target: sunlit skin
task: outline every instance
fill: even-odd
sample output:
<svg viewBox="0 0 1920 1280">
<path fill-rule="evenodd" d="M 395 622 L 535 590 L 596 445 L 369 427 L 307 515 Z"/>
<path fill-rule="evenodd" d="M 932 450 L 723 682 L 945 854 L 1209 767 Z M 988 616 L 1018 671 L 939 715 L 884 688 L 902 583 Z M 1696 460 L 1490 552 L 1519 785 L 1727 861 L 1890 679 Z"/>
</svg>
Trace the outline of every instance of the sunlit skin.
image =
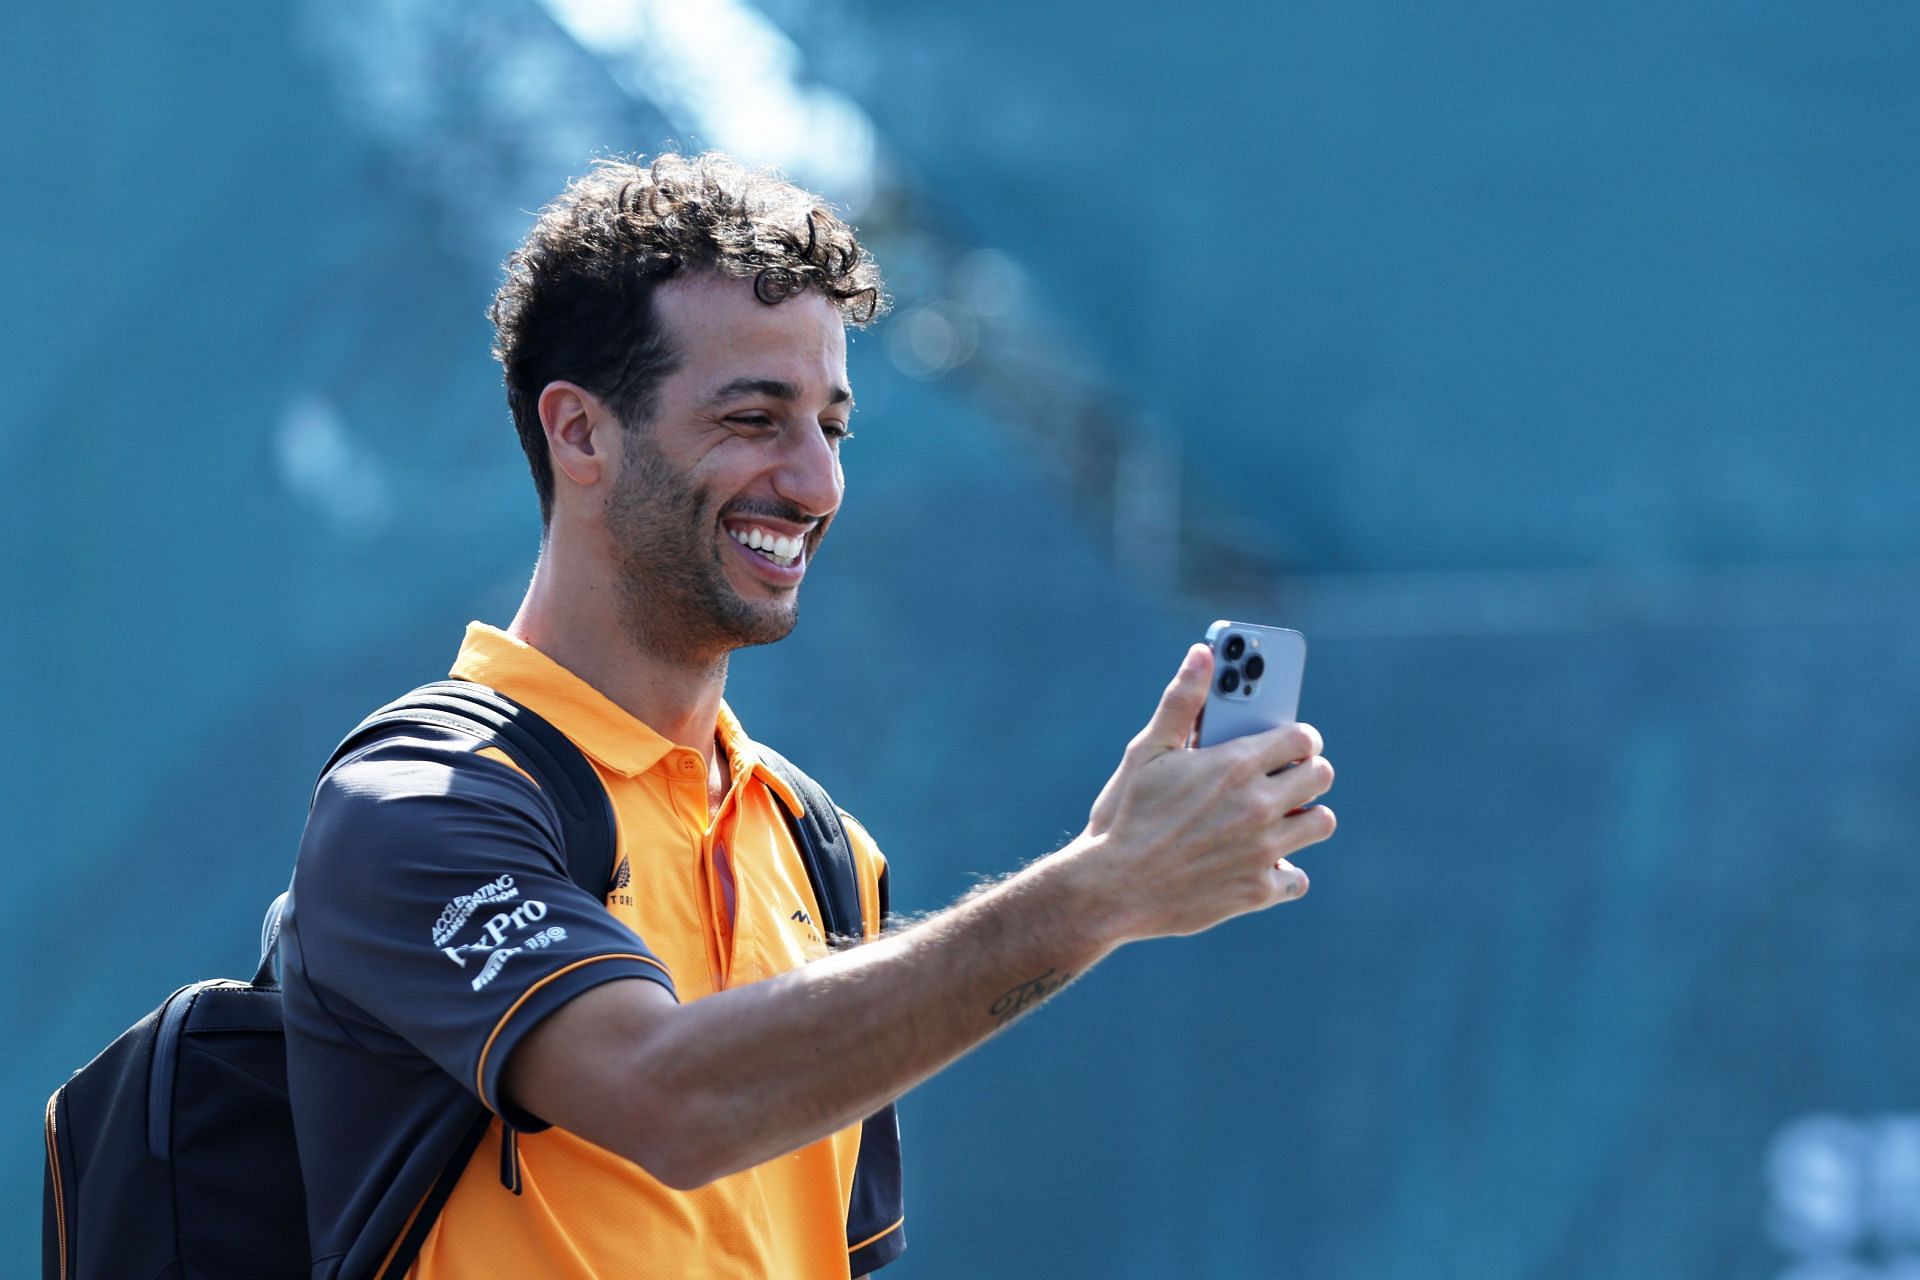
<svg viewBox="0 0 1920 1280">
<path fill-rule="evenodd" d="M 647 421 L 626 426 L 607 404 L 575 383 L 549 383 L 538 402 L 556 474 L 553 516 L 531 587 L 509 631 L 557 660 L 663 736 L 714 759 L 714 730 L 732 649 L 781 639 L 797 619 L 799 586 L 839 507 L 845 484 L 838 451 L 852 412 L 843 321 L 828 299 L 808 291 L 771 306 L 757 300 L 750 281 L 700 275 L 661 287 L 653 303 L 678 352 L 678 365 L 661 383 Z M 800 562 L 785 570 L 735 542 L 727 528 L 751 525 L 805 542 Z"/>
<path fill-rule="evenodd" d="M 858 1123 L 1131 941 L 1202 931 L 1227 918 L 1300 898 L 1308 882 L 1289 857 L 1333 834 L 1332 811 L 1311 805 L 1334 780 L 1317 731 L 1298 723 L 1200 750 L 1187 746 L 1212 678 L 1211 652 L 1194 645 L 1092 807 L 1086 829 L 1065 847 L 921 922 L 764 980 L 680 1004 L 660 984 L 630 977 L 579 993 L 529 1031 L 503 1068 L 504 1094 L 535 1115 L 629 1159 L 674 1188 L 700 1187 Z M 627 430 L 598 399 L 572 383 L 549 384 L 539 402 L 556 476 L 554 515 L 534 581 L 512 629 L 669 739 L 707 754 L 715 787 L 714 729 L 730 651 L 783 636 L 793 624 L 798 588 L 844 494 L 837 444 L 851 409 L 842 321 L 827 301 L 807 293 L 767 307 L 746 283 L 704 278 L 669 285 L 656 300 L 682 355 L 646 422 Z M 726 531 L 745 522 L 804 539 L 805 556 L 785 569 L 741 548 Z M 1036 678 L 1031 653 L 1009 650 L 1009 679 Z"/>
</svg>

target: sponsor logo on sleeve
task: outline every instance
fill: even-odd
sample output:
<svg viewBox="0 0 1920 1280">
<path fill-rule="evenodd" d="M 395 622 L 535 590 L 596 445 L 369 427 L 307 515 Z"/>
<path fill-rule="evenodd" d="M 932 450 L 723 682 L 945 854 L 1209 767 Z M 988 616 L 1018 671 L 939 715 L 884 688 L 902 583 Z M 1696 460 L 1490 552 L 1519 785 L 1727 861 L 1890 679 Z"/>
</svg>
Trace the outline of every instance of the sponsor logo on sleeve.
<svg viewBox="0 0 1920 1280">
<path fill-rule="evenodd" d="M 542 950 L 564 940 L 567 936 L 564 927 L 553 926 L 532 935 L 519 945 L 498 948 L 491 951 L 480 971 L 471 981 L 472 990 L 478 992 L 492 982 L 511 957 L 529 950 Z"/>
<path fill-rule="evenodd" d="M 463 971 L 471 958 L 479 964 L 469 983 L 476 993 L 491 984 L 512 957 L 527 951 L 544 950 L 564 941 L 568 935 L 564 926 L 539 927 L 551 910 L 545 902 L 529 898 L 477 922 L 478 934 L 471 942 L 455 941 L 462 928 L 469 925 L 482 907 L 512 902 L 520 895 L 511 875 L 503 875 L 471 894 L 463 895 L 447 905 L 434 929 L 435 942 L 441 952 Z"/>
<path fill-rule="evenodd" d="M 546 902 L 523 898 L 512 874 L 504 874 L 466 894 L 459 895 L 444 906 L 432 930 L 433 944 L 460 969 L 468 970 L 470 958 L 477 962 L 477 971 L 469 980 L 475 993 L 492 983 L 511 958 L 524 952 L 544 950 L 567 940 L 567 929 L 558 925 L 541 927 L 551 910 Z M 478 929 L 465 943 L 457 939 L 469 927 Z M 492 914 L 483 916 L 483 912 L 491 908 Z"/>
<path fill-rule="evenodd" d="M 481 886 L 472 893 L 457 896 L 444 907 L 432 929 L 432 938 L 435 946 L 445 948 L 480 908 L 496 903 L 513 900 L 520 895 L 512 874 L 502 874 L 494 880 Z"/>
<path fill-rule="evenodd" d="M 528 899 L 512 910 L 494 915 L 481 926 L 481 938 L 475 942 L 441 947 L 442 953 L 461 967 L 465 967 L 467 954 L 487 955 L 498 951 L 505 943 L 510 933 L 523 932 L 546 917 L 550 909 L 543 901 Z"/>
</svg>

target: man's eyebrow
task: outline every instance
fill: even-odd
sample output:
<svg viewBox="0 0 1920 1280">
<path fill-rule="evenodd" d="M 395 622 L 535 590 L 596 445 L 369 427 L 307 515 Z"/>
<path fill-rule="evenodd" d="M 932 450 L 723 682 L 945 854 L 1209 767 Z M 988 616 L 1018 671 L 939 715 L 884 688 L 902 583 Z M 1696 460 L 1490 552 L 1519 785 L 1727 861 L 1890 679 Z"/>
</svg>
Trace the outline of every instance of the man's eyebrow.
<svg viewBox="0 0 1920 1280">
<path fill-rule="evenodd" d="M 787 381 L 771 378 L 743 377 L 735 379 L 719 388 L 708 397 L 707 404 L 713 406 L 742 397 L 757 395 L 790 402 L 800 399 L 799 389 Z M 828 399 L 829 406 L 845 403 L 851 406 L 853 402 L 852 392 L 847 386 L 837 386 L 830 392 Z"/>
</svg>

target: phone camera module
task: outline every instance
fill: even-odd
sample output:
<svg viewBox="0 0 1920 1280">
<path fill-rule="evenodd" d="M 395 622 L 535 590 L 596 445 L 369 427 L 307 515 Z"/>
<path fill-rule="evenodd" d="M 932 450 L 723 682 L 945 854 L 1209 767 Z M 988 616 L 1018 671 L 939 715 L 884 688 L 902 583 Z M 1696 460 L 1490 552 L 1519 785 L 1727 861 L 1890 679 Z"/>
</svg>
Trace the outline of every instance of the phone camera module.
<svg viewBox="0 0 1920 1280">
<path fill-rule="evenodd" d="M 1260 678 L 1264 671 L 1264 660 L 1262 656 L 1255 654 L 1247 659 L 1245 666 L 1245 678 L 1250 683 Z"/>
<path fill-rule="evenodd" d="M 1240 674 L 1236 669 L 1228 668 L 1219 679 L 1219 688 L 1223 693 L 1232 694 L 1240 685 Z"/>
<path fill-rule="evenodd" d="M 1230 634 L 1227 639 L 1223 650 L 1225 658 L 1229 661 L 1238 661 L 1245 652 L 1246 644 L 1244 636 L 1237 634 Z"/>
</svg>

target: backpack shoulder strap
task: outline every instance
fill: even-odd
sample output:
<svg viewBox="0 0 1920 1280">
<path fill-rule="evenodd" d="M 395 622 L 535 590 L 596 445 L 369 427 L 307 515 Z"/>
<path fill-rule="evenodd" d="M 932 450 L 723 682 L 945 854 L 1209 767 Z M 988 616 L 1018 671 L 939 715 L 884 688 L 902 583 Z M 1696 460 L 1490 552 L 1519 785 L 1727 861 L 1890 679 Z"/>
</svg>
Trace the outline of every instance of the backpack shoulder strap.
<svg viewBox="0 0 1920 1280">
<path fill-rule="evenodd" d="M 500 748 L 519 764 L 553 802 L 561 824 L 563 852 L 570 878 L 585 891 L 603 899 L 612 878 L 618 832 L 608 794 L 589 761 L 562 731 L 520 703 L 476 682 L 449 679 L 425 684 L 369 715 L 337 746 L 319 775 L 322 781 L 343 759 L 396 727 L 425 724 L 473 736 Z M 480 1108 L 470 1129 L 440 1173 L 381 1274 L 383 1280 L 401 1277 L 411 1268 L 426 1235 L 490 1125 L 492 1113 Z M 518 1165 L 510 1132 L 502 1141 L 503 1183 L 518 1195 Z M 271 943 L 262 970 L 271 963 Z"/>
<path fill-rule="evenodd" d="M 790 819 L 816 900 L 825 914 L 824 929 L 836 947 L 864 938 L 864 918 L 850 840 L 839 812 L 824 788 L 780 754 L 761 744 L 754 744 L 763 763 L 787 784 L 802 804 L 804 812 L 798 819 Z"/>
<path fill-rule="evenodd" d="M 553 801 L 560 820 L 565 859 L 573 882 L 597 897 L 604 897 L 612 877 L 617 838 L 610 800 L 591 764 L 565 734 L 527 707 L 485 686 L 466 680 L 444 680 L 423 685 L 371 714 L 340 743 L 321 772 L 322 779 L 344 758 L 397 725 L 431 725 L 474 736 L 502 749 L 517 762 Z"/>
</svg>

